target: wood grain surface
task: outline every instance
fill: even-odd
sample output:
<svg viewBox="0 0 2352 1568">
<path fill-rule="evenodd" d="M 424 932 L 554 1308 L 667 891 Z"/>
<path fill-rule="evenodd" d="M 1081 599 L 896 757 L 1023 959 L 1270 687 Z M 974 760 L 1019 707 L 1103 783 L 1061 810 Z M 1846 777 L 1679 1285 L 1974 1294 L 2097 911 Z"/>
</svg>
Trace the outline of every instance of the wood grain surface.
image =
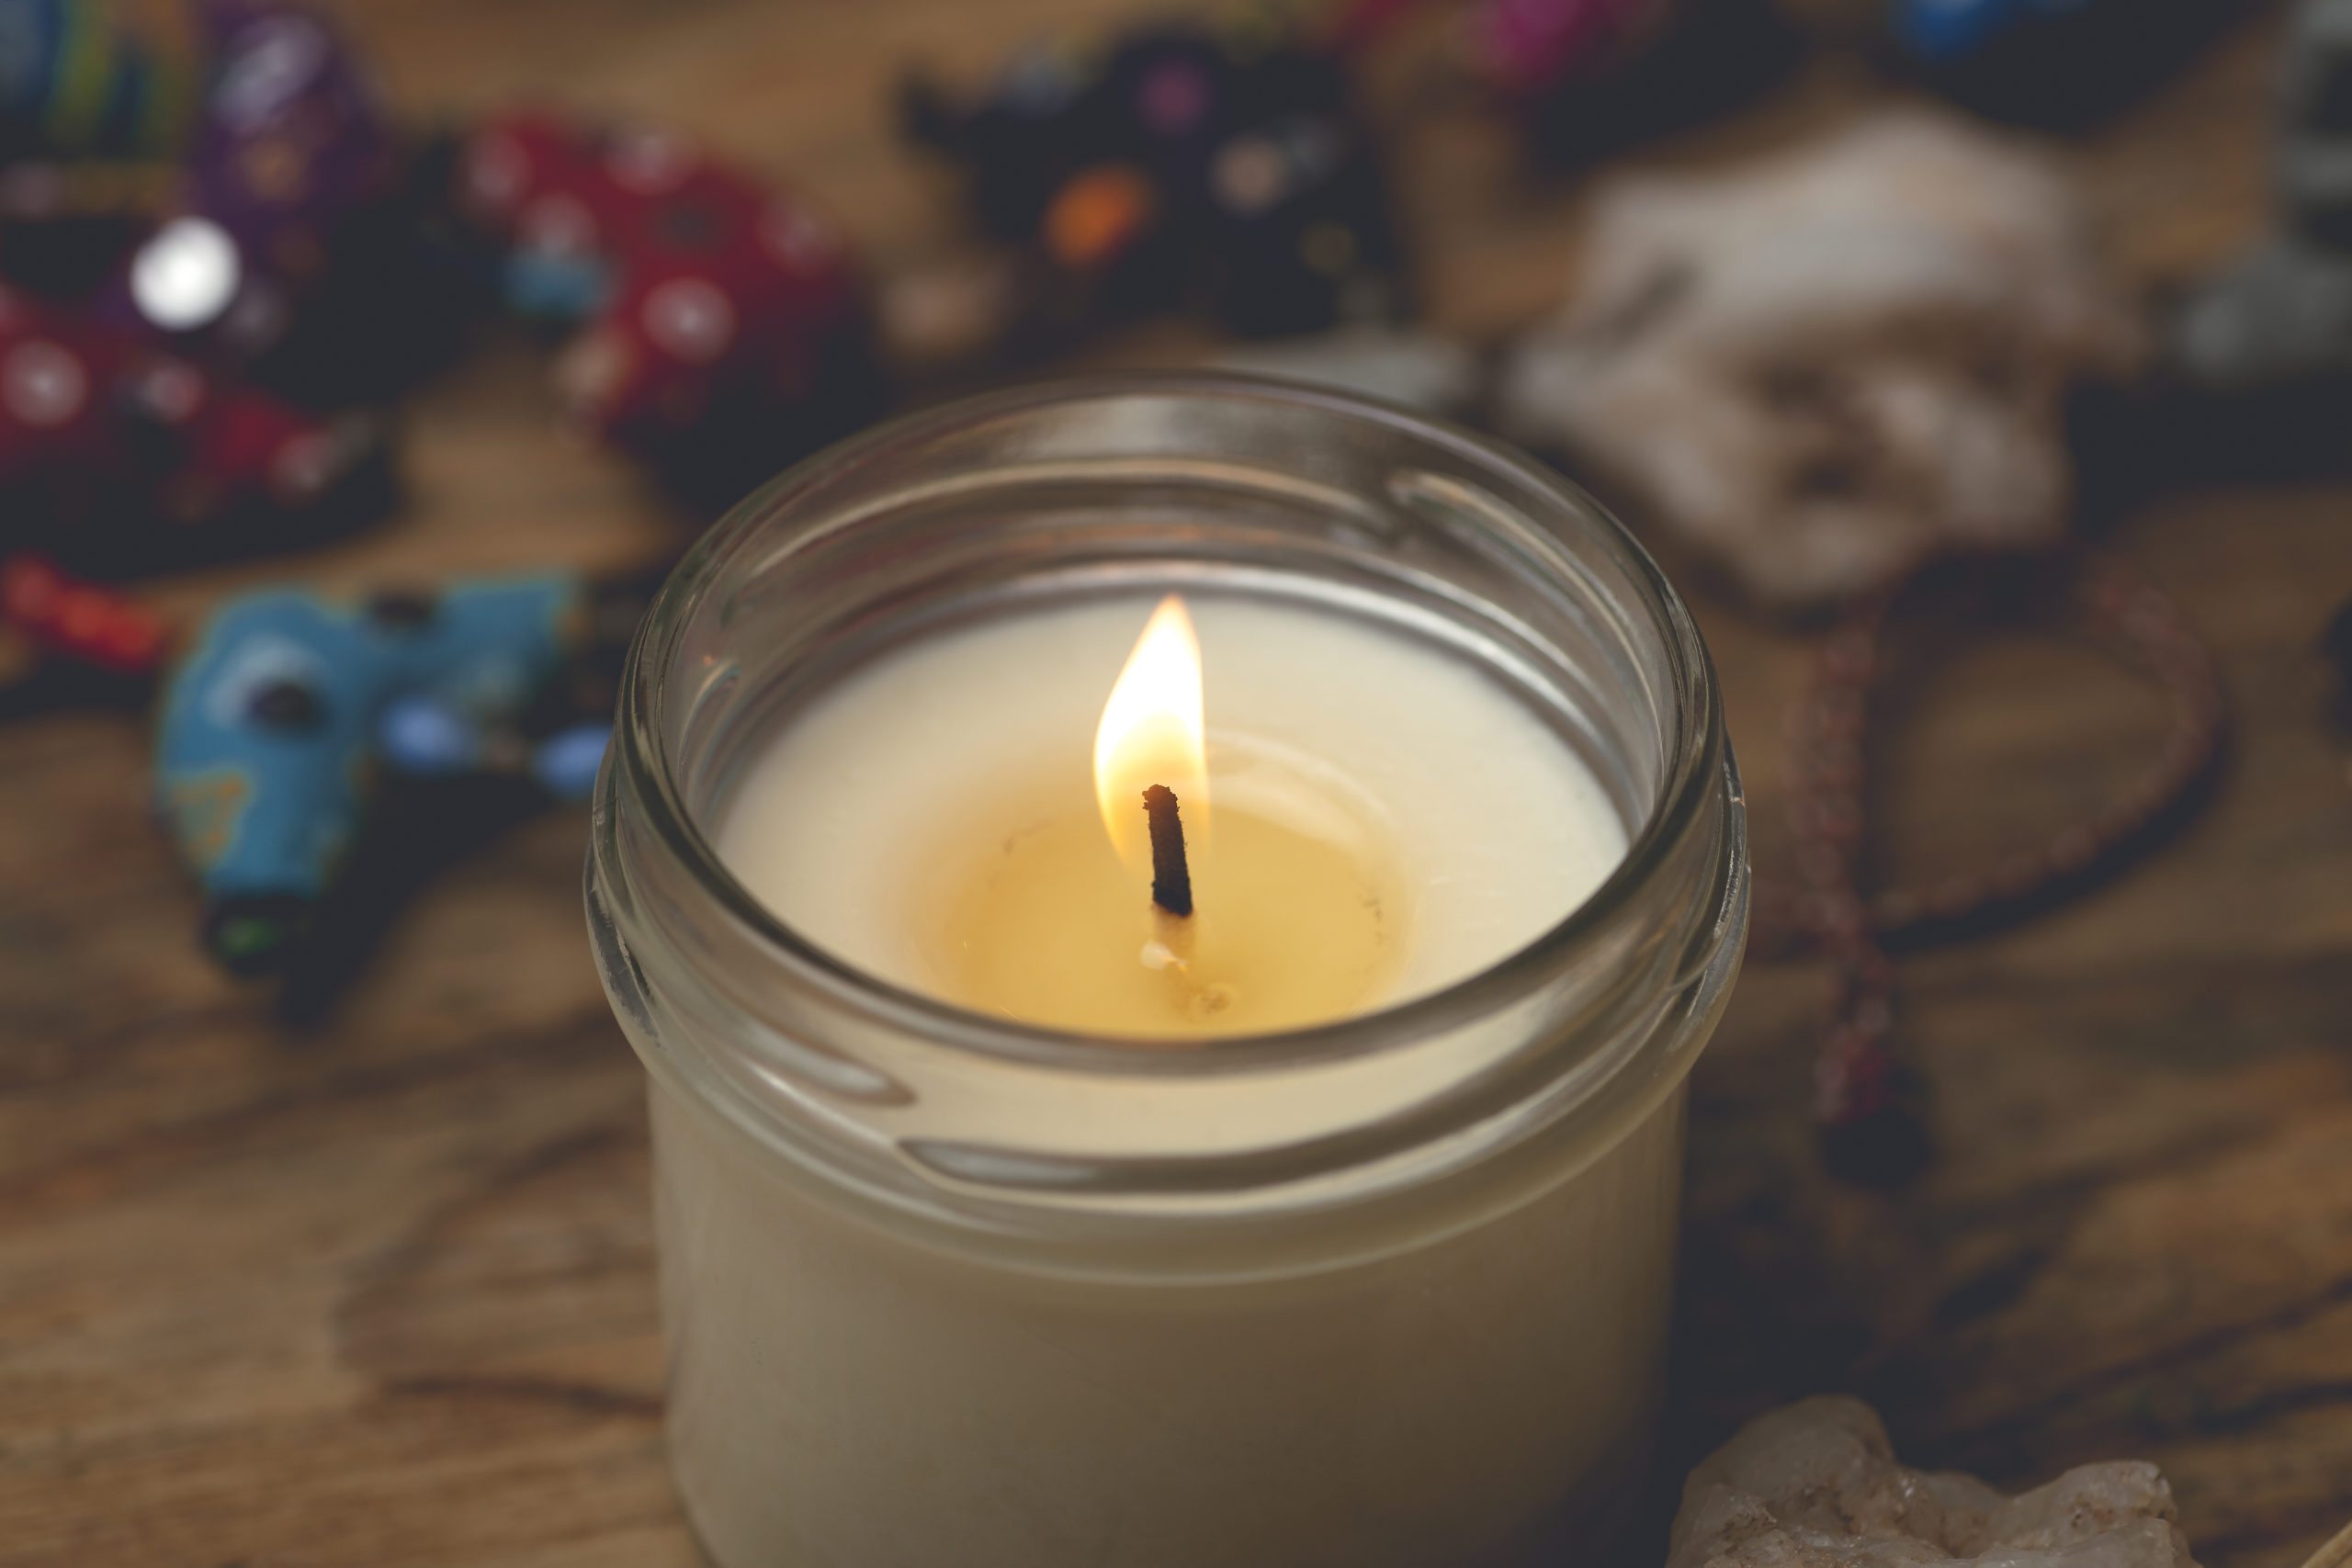
<svg viewBox="0 0 2352 1568">
<path fill-rule="evenodd" d="M 481 1568 L 656 1568 L 695 1561 L 664 1471 L 639 1075 L 594 983 L 578 908 L 582 814 L 538 816 L 422 881 L 349 987 L 291 1021 L 271 991 L 225 980 L 192 947 L 196 900 L 144 811 L 144 725 L 122 713 L 54 713 L 0 728 L 0 1566 L 444 1564 Z M 1935 1168 L 1894 1196 L 1841 1188 L 1818 1171 L 1803 1117 L 1821 988 L 1808 966 L 1754 964 L 1699 1076 L 1668 1467 L 1687 1462 L 1745 1416 L 1798 1393 L 1852 1389 L 1880 1403 L 1907 1455 L 2022 1484 L 2089 1459 L 2144 1455 L 2165 1467 L 2200 1560 L 2232 1568 L 2290 1568 L 2352 1511 L 2352 738 L 2329 727 L 2317 629 L 2352 586 L 2352 478 L 2326 461 L 2250 476 L 2151 448 L 2121 462 L 2169 477 L 2119 510 L 2110 542 L 2176 594 L 2218 652 L 2236 712 L 2236 747 L 2210 810 L 2129 877 L 2001 937 L 1905 959 L 1903 1038 L 1934 1081 Z M 350 0 L 341 7 L 409 111 L 457 118 L 519 96 L 670 120 L 822 197 L 888 269 L 939 254 L 955 231 L 941 177 L 892 142 L 886 87 L 910 56 L 976 71 L 1022 35 L 1115 12 L 1107 0 Z M 560 434 L 537 350 L 496 344 L 413 405 L 405 432 L 411 500 L 389 526 L 300 560 L 198 575 L 159 590 L 183 610 L 262 571 L 356 583 L 564 558 L 605 568 L 658 557 L 689 525 L 622 464 Z M 2101 662 L 2052 641 L 1976 650 L 1917 686 L 1885 749 L 1882 865 L 1928 873 L 2034 836 L 2098 798 L 2161 728 L 2154 700 Z M 2260 6 L 2159 96 L 2068 147 L 2122 265 L 2158 300 L 2233 253 L 2261 224 L 2273 9 Z M 1490 338 L 1545 310 L 1567 286 L 1589 181 L 1530 175 L 1496 127 L 1441 104 L 1397 135 L 1404 204 L 1438 321 Z M 1776 740 L 1808 639 L 1701 599 L 1753 795 L 1761 869 L 1785 870 Z M 1787 140 L 1889 92 L 1860 60 L 1830 56 L 1754 111 L 1644 152 L 1639 162 L 1701 164 Z M 1193 333 L 1137 331 L 1102 352 L 1131 360 L 1187 352 Z M 2352 446 L 2351 423 L 2320 432 L 2321 459 Z"/>
</svg>

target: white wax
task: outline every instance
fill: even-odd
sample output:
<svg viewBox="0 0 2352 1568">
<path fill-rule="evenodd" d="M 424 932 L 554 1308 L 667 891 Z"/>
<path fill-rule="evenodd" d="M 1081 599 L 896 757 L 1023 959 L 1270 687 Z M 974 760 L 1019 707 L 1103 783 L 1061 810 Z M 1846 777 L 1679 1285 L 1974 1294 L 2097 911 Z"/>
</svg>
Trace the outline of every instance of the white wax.
<svg viewBox="0 0 2352 1568">
<path fill-rule="evenodd" d="M 1377 1260 L 1272 1280 L 1127 1284 L 1037 1276 L 936 1251 L 911 1236 L 843 1219 L 736 1127 L 658 1086 L 651 1097 L 662 1300 L 670 1349 L 668 1439 L 686 1510 L 718 1568 L 1554 1568 L 1589 1562 L 1637 1491 L 1662 1382 L 1679 1198 L 1684 1097 L 1679 1083 L 1594 1157 L 1543 1192 L 1448 1237 L 1408 1241 Z"/>
<path fill-rule="evenodd" d="M 656 1073 L 652 1105 L 672 1451 L 687 1509 L 713 1558 L 727 1568 L 1527 1568 L 1578 1560 L 1598 1523 L 1633 1494 L 1662 1373 L 1681 1156 L 1682 1088 L 1664 1077 L 1575 1139 L 1553 1140 L 1442 1224 L 1413 1202 L 1336 1204 L 1302 1221 L 1298 1258 L 1161 1275 L 1039 1269 L 981 1246 L 943 1247 L 924 1226 L 856 1204 Z M 1213 796 L 1280 811 L 1283 787 L 1347 793 L 1348 811 L 1404 860 L 1406 953 L 1383 1003 L 1447 986 L 1520 950 L 1585 900 L 1624 854 L 1624 829 L 1593 773 L 1528 706 L 1466 660 L 1343 616 L 1274 604 L 1199 597 L 1192 604 L 1204 657 Z M 1046 769 L 1090 770 L 1094 721 L 1153 603 L 1141 597 L 1029 615 L 944 635 L 878 660 L 796 715 L 742 776 L 716 833 L 726 863 L 787 922 L 853 965 L 914 988 L 937 990 L 909 904 L 944 788 Z M 936 1120 L 985 1145 L 1046 1128 L 1055 1150 L 1270 1147 L 1323 1116 L 1367 1126 L 1526 1041 L 1503 1017 L 1348 1065 L 1158 1084 L 1148 1096 L 1114 1073 L 1069 1088 L 1056 1074 L 941 1074 L 910 1101 L 861 1113 L 885 1137 L 915 1136 Z"/>
<path fill-rule="evenodd" d="M 1191 606 L 1203 650 L 1213 801 L 1242 794 L 1259 809 L 1281 809 L 1260 774 L 1273 772 L 1351 798 L 1353 816 L 1372 818 L 1400 865 L 1408 949 L 1380 1007 L 1463 980 L 1526 945 L 1585 900 L 1623 857 L 1625 829 L 1588 764 L 1521 701 L 1466 661 L 1342 615 L 1260 600 L 1197 597 Z M 998 620 L 921 642 L 854 674 L 797 717 L 746 772 L 718 829 L 717 848 L 729 869 L 784 921 L 857 968 L 912 989 L 941 993 L 910 906 L 924 880 L 918 858 L 936 852 L 943 797 L 954 792 L 985 798 L 991 780 L 1057 769 L 1086 782 L 1101 709 L 1156 601 L 1137 595 Z"/>
</svg>

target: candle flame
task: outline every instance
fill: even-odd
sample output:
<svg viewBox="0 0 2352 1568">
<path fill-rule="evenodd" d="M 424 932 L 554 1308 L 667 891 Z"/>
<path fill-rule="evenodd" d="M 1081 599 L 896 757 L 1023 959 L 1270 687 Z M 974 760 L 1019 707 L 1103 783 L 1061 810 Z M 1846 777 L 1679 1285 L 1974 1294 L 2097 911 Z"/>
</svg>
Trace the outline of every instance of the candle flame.
<svg viewBox="0 0 2352 1568">
<path fill-rule="evenodd" d="M 1170 594 L 1160 603 L 1142 633 L 1104 707 L 1095 743 L 1094 770 L 1097 798 L 1105 828 L 1123 862 L 1141 877 L 1151 874 L 1151 848 L 1142 794 L 1148 786 L 1162 784 L 1176 794 L 1189 844 L 1197 852 L 1207 839 L 1208 811 L 1202 669 L 1198 641 L 1181 596 Z"/>
</svg>

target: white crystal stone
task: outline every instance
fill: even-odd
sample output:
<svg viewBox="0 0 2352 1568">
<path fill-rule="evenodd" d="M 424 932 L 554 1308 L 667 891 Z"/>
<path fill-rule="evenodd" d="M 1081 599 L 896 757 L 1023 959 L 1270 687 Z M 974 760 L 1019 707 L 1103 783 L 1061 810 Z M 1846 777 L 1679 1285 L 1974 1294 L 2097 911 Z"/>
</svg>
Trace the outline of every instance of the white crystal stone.
<svg viewBox="0 0 2352 1568">
<path fill-rule="evenodd" d="M 2079 1466 L 2047 1484 L 2011 1499 L 1963 1473 L 1918 1472 L 1901 1465 L 1877 1414 L 1855 1399 L 1815 1397 L 1758 1418 L 1690 1472 L 1675 1523 L 1668 1568 L 1937 1568 L 1965 1562 L 2000 1568 L 2196 1568 L 2167 1484 L 2152 1463 L 2125 1461 Z"/>
</svg>

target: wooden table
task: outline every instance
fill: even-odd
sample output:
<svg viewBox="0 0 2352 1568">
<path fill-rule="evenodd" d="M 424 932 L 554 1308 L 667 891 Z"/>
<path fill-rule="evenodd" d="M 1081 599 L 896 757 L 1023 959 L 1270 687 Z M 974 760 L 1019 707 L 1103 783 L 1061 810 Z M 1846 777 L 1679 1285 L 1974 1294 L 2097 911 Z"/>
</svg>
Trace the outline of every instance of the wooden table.
<svg viewBox="0 0 2352 1568">
<path fill-rule="evenodd" d="M 694 1561 L 664 1470 L 639 1077 L 594 981 L 577 903 L 582 815 L 542 816 L 432 881 L 398 918 L 358 981 L 321 1021 L 284 1023 L 268 991 L 224 980 L 191 947 L 195 899 L 144 813 L 145 731 L 128 716 L 62 713 L 0 731 L 0 1565 L 653 1567 Z M 1935 1080 L 1939 1164 L 1897 1196 L 1840 1188 L 1816 1169 L 1802 1114 L 1820 994 L 1810 968 L 1753 966 L 1696 1085 L 1690 1204 L 1669 1460 L 1680 1465 L 1748 1413 L 1805 1392 L 1852 1388 L 1880 1402 L 1907 1453 L 2021 1483 L 2097 1457 L 2161 1461 L 2205 1562 L 2290 1565 L 2352 1511 L 2352 741 L 2327 728 L 2315 630 L 2352 583 L 2352 483 L 2308 479 L 2177 485 L 2131 512 L 2113 542 L 2180 598 L 2221 657 L 2239 720 L 2235 754 L 2211 809 L 2133 875 L 2011 934 L 1904 962 L 1905 1042 Z M 355 0 L 345 8 L 404 106 L 460 116 L 523 95 L 678 121 L 760 168 L 794 175 L 831 204 L 888 267 L 930 254 L 953 229 L 938 180 L 892 144 L 884 85 L 907 55 L 974 70 L 1034 27 L 1114 12 L 1105 0 L 804 0 L 788 7 L 739 0 Z M 413 500 L 392 525 L 289 569 L 341 583 L 562 558 L 607 567 L 658 555 L 680 526 L 624 465 L 562 439 L 533 353 L 496 348 L 413 405 L 406 439 Z M 2154 699 L 2086 654 L 2021 643 L 1967 657 L 1924 691 L 1888 752 L 1885 860 L 1897 871 L 1959 864 L 2096 800 L 2159 727 Z M 2277 18 L 2263 12 L 2154 101 L 2071 149 L 2124 265 L 2160 293 L 2226 257 L 2262 220 L 2263 95 Z M 1440 321 L 1487 335 L 1542 312 L 1566 288 L 1586 187 L 1526 176 L 1495 130 L 1451 112 L 1417 130 L 1400 163 Z M 1785 868 L 1775 739 L 1806 641 L 1702 601 L 1751 784 L 1762 868 Z M 1860 64 L 1830 59 L 1760 109 L 1649 155 L 1701 164 L 1829 121 L 1879 91 Z M 239 576 L 216 572 L 164 590 L 190 607 Z"/>
</svg>

